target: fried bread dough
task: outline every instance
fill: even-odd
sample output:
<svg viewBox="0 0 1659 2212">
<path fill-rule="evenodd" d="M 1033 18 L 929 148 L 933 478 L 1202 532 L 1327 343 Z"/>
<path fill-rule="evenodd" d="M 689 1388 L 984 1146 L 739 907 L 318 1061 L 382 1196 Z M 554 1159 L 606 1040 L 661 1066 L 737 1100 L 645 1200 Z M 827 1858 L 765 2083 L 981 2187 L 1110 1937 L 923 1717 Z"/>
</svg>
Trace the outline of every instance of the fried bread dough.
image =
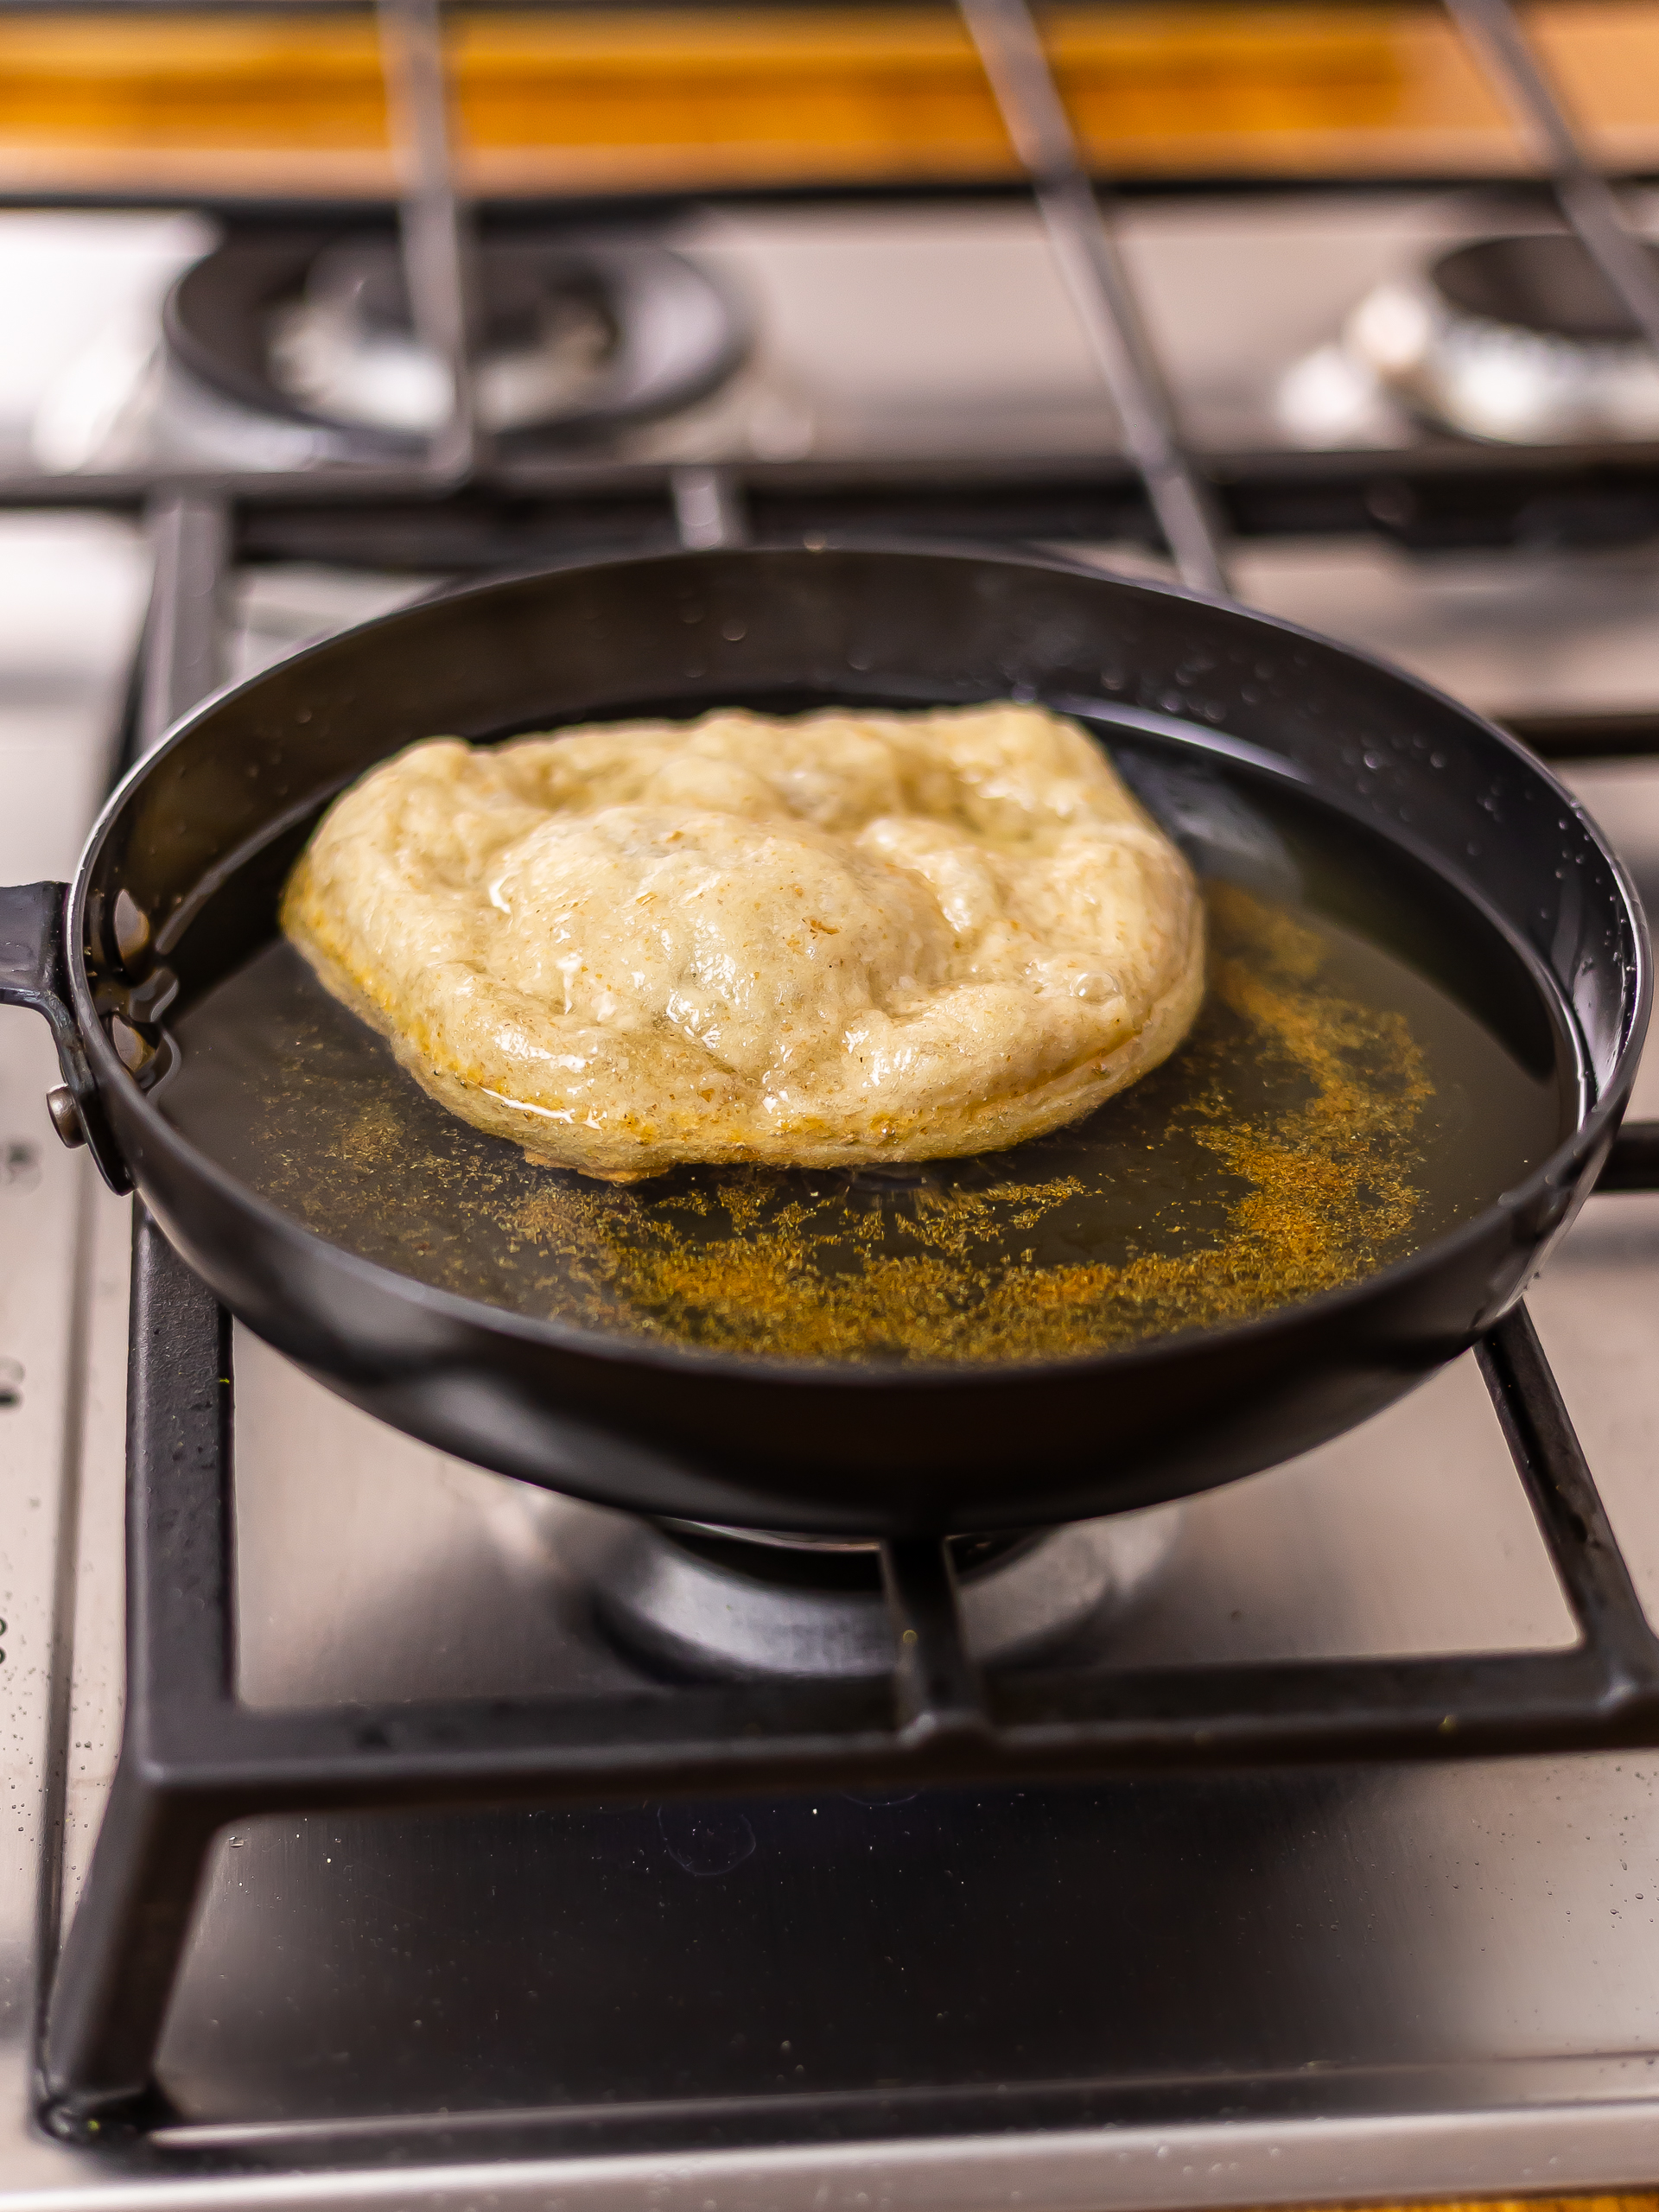
<svg viewBox="0 0 1659 2212">
<path fill-rule="evenodd" d="M 1185 1035 L 1203 995 L 1203 908 L 1186 861 L 1129 795 L 1102 749 L 1076 725 L 1034 705 L 995 704 L 912 713 L 832 709 L 790 719 L 718 710 L 694 722 L 599 725 L 486 748 L 433 738 L 375 767 L 332 805 L 291 874 L 282 925 L 329 988 L 388 1038 L 404 1065 L 445 1107 L 545 1160 L 609 1179 L 633 1179 L 688 1160 L 842 1166 L 1001 1149 L 1081 1116 L 1164 1059 Z"/>
</svg>

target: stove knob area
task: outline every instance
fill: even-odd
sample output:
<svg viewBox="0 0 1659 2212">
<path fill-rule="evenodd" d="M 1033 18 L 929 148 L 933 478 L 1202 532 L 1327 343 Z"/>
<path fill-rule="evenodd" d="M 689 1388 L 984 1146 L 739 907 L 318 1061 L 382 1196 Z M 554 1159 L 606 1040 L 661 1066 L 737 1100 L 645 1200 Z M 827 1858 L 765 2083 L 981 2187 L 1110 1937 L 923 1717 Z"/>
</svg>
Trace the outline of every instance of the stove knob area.
<svg viewBox="0 0 1659 2212">
<path fill-rule="evenodd" d="M 73 1149 L 86 1144 L 86 1134 L 75 1098 L 67 1085 L 59 1085 L 47 1093 L 46 1106 L 54 1131 L 66 1148 Z"/>
</svg>

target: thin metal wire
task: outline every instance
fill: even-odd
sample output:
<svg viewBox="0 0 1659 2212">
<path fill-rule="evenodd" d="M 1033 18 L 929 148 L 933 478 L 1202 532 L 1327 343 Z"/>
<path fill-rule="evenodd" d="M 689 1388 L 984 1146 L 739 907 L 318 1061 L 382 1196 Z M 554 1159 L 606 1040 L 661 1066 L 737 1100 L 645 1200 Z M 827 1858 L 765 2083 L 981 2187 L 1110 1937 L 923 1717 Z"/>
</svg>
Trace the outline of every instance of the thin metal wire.
<svg viewBox="0 0 1659 2212">
<path fill-rule="evenodd" d="M 171 725 L 224 680 L 224 624 L 221 598 L 231 556 L 231 517 L 226 500 L 171 487 L 158 494 L 149 511 L 149 534 L 153 560 L 152 585 L 143 660 L 137 744 L 140 754 L 151 751 Z"/>
<path fill-rule="evenodd" d="M 1033 16 L 1024 0 L 958 0 L 1018 156 L 1030 177 L 1058 268 L 1119 415 L 1125 437 L 1183 582 L 1217 595 L 1229 593 L 1219 518 L 1179 440 L 1173 405 L 1140 314 L 1119 246 L 1082 159 Z"/>
<path fill-rule="evenodd" d="M 741 488 L 729 470 L 705 466 L 677 467 L 670 472 L 669 485 L 677 532 L 687 550 L 700 550 L 740 546 L 747 543 L 750 533 Z"/>
<path fill-rule="evenodd" d="M 1567 221 L 1649 344 L 1659 352 L 1659 268 L 1630 227 L 1618 195 L 1593 162 L 1561 98 L 1507 0 L 1446 0 L 1449 11 L 1523 129 L 1534 135 L 1548 159 L 1553 188 Z"/>
<path fill-rule="evenodd" d="M 389 105 L 404 166 L 400 219 L 404 263 L 415 329 L 449 373 L 450 408 L 447 420 L 430 442 L 429 459 L 434 474 L 458 479 L 472 474 L 483 454 L 476 414 L 473 343 L 474 321 L 470 233 L 454 185 L 451 156 L 448 92 L 442 30 L 442 0 L 378 0 L 381 48 Z"/>
</svg>

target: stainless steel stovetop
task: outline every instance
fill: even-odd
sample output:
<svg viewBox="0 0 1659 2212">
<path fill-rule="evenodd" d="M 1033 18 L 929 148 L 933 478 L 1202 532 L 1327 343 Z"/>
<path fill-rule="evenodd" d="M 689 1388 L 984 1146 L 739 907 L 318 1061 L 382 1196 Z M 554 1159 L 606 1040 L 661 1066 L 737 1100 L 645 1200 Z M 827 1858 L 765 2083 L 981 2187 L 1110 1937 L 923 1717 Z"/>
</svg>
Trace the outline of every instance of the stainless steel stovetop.
<svg viewBox="0 0 1659 2212">
<path fill-rule="evenodd" d="M 685 1808 L 627 1802 L 583 1813 L 258 1821 L 224 1835 L 162 2053 L 175 2124 L 106 2149 L 55 2142 L 35 2125 L 32 2075 L 42 1971 L 84 1873 L 119 1737 L 128 1209 L 52 1141 L 41 1100 L 54 1077 L 40 1025 L 13 1015 L 0 1027 L 0 1673 L 8 1808 L 0 1852 L 0 2204 L 652 2206 L 655 2212 L 1209 2205 L 1605 2187 L 1659 2177 L 1659 1760 L 1618 1757 Z M 252 1703 L 301 1704 L 624 1681 L 633 1669 L 594 1625 L 558 1503 L 413 1445 L 344 1407 L 244 1334 L 236 1340 L 239 1688 Z M 1571 1628 L 1482 1385 L 1466 1360 L 1341 1443 L 1182 1508 L 1164 1569 L 1105 1633 L 1122 1662 L 1462 1650 L 1565 1643 Z M 1659 690 L 1659 558 L 1650 550 L 1415 556 L 1364 540 L 1247 550 L 1245 596 L 1408 661 L 1489 711 L 1652 709 Z M 109 768 L 110 735 L 145 589 L 143 543 L 119 522 L 22 517 L 0 523 L 0 866 L 10 881 L 68 869 Z M 1529 1302 L 1645 1599 L 1659 1602 L 1659 1197 L 1594 1199 Z M 420 585 L 287 565 L 238 578 L 231 658 L 238 672 Z M 1659 890 L 1659 762 L 1586 766 L 1571 779 L 1653 894 Z M 829 256 L 821 224 L 773 284 L 822 316 Z M 1324 327 L 1302 294 L 1283 335 L 1287 360 Z M 1297 284 L 1332 284 L 1336 256 L 1293 264 Z M 1659 1112 L 1659 1069 L 1634 1110 Z"/>
</svg>

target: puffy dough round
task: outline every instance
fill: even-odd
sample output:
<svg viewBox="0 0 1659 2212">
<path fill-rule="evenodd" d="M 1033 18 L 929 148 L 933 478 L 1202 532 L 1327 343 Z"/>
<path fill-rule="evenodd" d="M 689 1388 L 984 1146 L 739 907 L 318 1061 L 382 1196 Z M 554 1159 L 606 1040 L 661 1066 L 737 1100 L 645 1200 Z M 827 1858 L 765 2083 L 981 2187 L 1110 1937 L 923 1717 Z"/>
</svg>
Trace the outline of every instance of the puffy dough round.
<svg viewBox="0 0 1659 2212">
<path fill-rule="evenodd" d="M 292 874 L 282 924 L 329 988 L 389 1038 L 404 1065 L 446 1107 L 550 1163 L 627 1180 L 688 1160 L 839 1165 L 956 1155 L 1007 1147 L 1083 1116 L 1168 1056 L 1188 1029 L 1203 995 L 1203 909 L 1188 864 L 1127 791 L 1103 749 L 1075 724 L 1033 705 L 993 704 L 912 714 L 830 710 L 788 719 L 720 710 L 693 722 L 599 725 L 486 748 L 433 738 L 378 766 L 331 806 Z"/>
</svg>

